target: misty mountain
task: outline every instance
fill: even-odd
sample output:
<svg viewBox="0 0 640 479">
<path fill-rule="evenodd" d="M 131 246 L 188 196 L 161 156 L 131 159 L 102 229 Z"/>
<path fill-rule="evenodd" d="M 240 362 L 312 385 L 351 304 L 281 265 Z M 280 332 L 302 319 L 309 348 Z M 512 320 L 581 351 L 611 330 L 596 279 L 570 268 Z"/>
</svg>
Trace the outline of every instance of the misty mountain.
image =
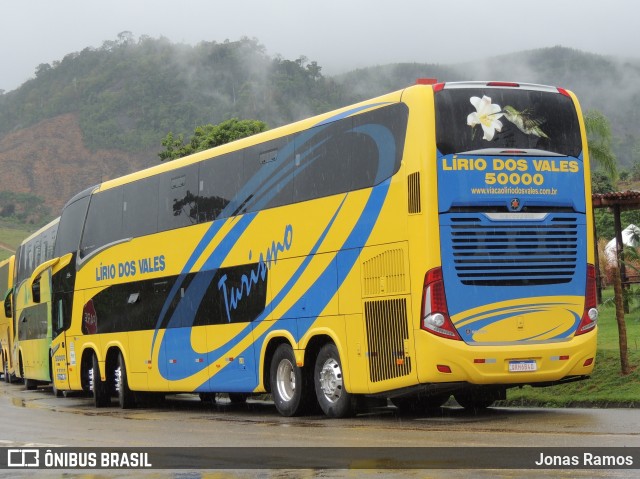
<svg viewBox="0 0 640 479">
<path fill-rule="evenodd" d="M 616 152 L 623 166 L 640 160 L 640 60 L 622 60 L 559 47 L 535 50 L 455 65 L 399 64 L 370 67 L 331 77 L 324 76 L 320 65 L 303 57 L 293 60 L 269 56 L 256 40 L 244 38 L 236 42 L 206 42 L 192 46 L 146 37 L 136 40 L 126 32 L 96 49 L 90 48 L 65 56 L 61 61 L 37 66 L 34 77 L 12 92 L 0 92 L 0 169 L 3 179 L 0 192 L 28 193 L 44 200 L 52 215 L 56 215 L 65 201 L 79 191 L 95 183 L 157 163 L 162 139 L 170 132 L 190 137 L 197 125 L 214 124 L 233 117 L 264 120 L 271 128 L 413 84 L 417 78 L 432 77 L 442 81 L 471 80 L 506 80 L 557 85 L 575 91 L 584 110 L 598 109 L 610 118 L 616 140 Z M 21 196 L 14 194 L 0 197 L 12 199 L 0 205 L 0 213 L 21 211 L 21 205 L 4 204 Z"/>
</svg>

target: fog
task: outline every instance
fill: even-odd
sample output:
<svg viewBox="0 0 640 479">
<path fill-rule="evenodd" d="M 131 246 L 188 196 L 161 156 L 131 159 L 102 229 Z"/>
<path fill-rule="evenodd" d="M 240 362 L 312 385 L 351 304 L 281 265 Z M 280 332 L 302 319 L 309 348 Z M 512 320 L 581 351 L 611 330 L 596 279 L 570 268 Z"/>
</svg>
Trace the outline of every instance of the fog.
<svg viewBox="0 0 640 479">
<path fill-rule="evenodd" d="M 111 0 L 107 2 L 80 0 L 8 0 L 3 3 L 0 36 L 0 90 L 11 91 L 32 77 L 38 65 L 61 60 L 66 54 L 100 46 L 105 41 L 116 39 L 119 33 L 128 31 L 137 36 L 165 37 L 173 42 L 195 45 L 203 41 L 236 40 L 244 36 L 256 39 L 265 46 L 268 54 L 293 59 L 304 56 L 319 63 L 325 74 L 332 75 L 367 66 L 405 62 L 448 64 L 476 62 L 503 54 L 559 45 L 599 54 L 614 55 L 622 58 L 640 56 L 637 27 L 640 4 L 634 0 L 576 1 L 541 0 L 525 3 L 510 0 L 437 2 L 433 0 L 326 0 L 319 2 L 304 0 L 245 0 L 241 2 L 216 2 L 209 0 Z"/>
</svg>

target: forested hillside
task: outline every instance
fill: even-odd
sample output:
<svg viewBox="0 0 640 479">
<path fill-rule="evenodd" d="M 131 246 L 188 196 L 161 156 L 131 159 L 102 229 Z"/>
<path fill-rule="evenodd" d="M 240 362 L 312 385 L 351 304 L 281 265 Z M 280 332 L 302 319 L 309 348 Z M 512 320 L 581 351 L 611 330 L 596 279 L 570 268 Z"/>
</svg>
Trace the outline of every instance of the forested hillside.
<svg viewBox="0 0 640 479">
<path fill-rule="evenodd" d="M 244 38 L 235 42 L 206 42 L 193 46 L 172 43 L 165 39 L 137 38 L 124 31 L 115 41 L 106 41 L 100 48 L 71 53 L 56 63 L 36 66 L 34 77 L 12 92 L 0 92 L 0 217 L 36 224 L 58 214 L 65 201 L 79 191 L 98 182 L 158 163 L 162 139 L 170 132 L 190 136 L 198 125 L 215 124 L 232 117 L 261 120 L 274 127 L 414 83 L 418 77 L 435 77 L 441 80 L 503 79 L 560 85 L 577 93 L 585 110 L 595 108 L 604 112 L 611 120 L 616 141 L 615 150 L 622 163 L 630 167 L 640 159 L 640 60 L 624 61 L 559 47 L 532 51 L 460 65 L 401 64 L 361 69 L 335 77 L 324 76 L 320 65 L 303 57 L 293 60 L 269 56 L 256 40 Z"/>
</svg>

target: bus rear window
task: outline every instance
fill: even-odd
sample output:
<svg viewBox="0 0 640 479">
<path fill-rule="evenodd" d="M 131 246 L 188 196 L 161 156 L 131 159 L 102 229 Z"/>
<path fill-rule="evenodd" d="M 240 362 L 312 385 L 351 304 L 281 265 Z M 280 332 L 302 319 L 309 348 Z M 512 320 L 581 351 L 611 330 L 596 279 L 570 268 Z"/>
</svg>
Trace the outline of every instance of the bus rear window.
<svg viewBox="0 0 640 479">
<path fill-rule="evenodd" d="M 436 135 L 438 151 L 443 155 L 488 149 L 513 150 L 539 150 L 555 154 L 578 157 L 582 151 L 580 131 L 576 111 L 571 98 L 561 94 L 544 91 L 510 88 L 446 88 L 435 94 L 436 116 Z"/>
</svg>

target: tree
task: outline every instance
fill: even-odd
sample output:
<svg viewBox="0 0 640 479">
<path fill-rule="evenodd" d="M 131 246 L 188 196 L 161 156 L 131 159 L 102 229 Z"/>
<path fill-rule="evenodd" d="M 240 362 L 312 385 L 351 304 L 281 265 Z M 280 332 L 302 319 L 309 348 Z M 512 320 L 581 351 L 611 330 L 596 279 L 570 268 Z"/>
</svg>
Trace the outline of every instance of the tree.
<svg viewBox="0 0 640 479">
<path fill-rule="evenodd" d="M 618 175 L 617 170 L 617 160 L 612 150 L 612 139 L 611 126 L 607 117 L 601 112 L 597 110 L 590 110 L 584 115 L 586 133 L 587 133 L 588 148 L 590 157 L 602 168 L 610 179 L 615 183 Z"/>
<path fill-rule="evenodd" d="M 591 110 L 585 116 L 585 126 L 587 133 L 589 154 L 604 170 L 611 181 L 615 183 L 617 176 L 617 160 L 612 151 L 610 122 L 606 116 L 597 110 Z M 622 250 L 619 250 L 613 273 L 614 291 L 616 314 L 616 321 L 618 326 L 621 368 L 621 373 L 627 376 L 631 371 L 628 358 L 627 336 L 624 312 L 624 292 L 621 283 L 619 264 L 624 261 L 620 254 Z"/>
<path fill-rule="evenodd" d="M 258 120 L 240 120 L 236 118 L 232 118 L 215 125 L 209 124 L 197 127 L 189 143 L 185 144 L 183 134 L 180 135 L 176 138 L 171 131 L 162 141 L 165 150 L 159 153 L 160 161 L 172 160 L 186 156 L 199 151 L 203 151 L 221 145 L 265 131 L 267 127 L 266 123 Z"/>
</svg>

